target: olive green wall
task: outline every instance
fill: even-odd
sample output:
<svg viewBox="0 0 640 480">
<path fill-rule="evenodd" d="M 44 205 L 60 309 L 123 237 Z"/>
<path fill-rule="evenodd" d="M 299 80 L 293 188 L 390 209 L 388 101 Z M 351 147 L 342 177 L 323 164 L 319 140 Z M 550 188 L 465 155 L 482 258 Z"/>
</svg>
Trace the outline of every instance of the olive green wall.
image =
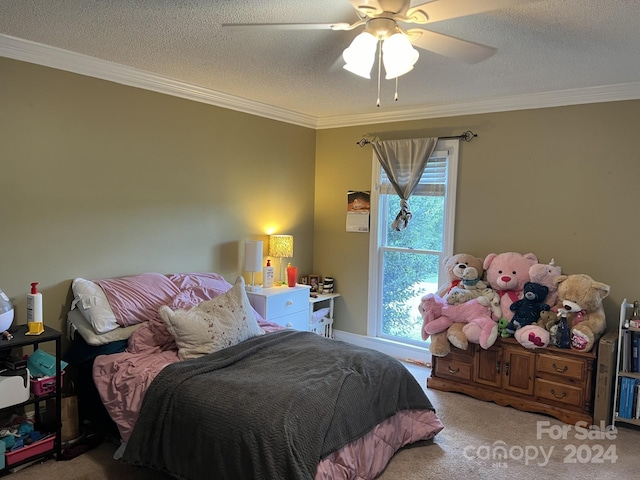
<svg viewBox="0 0 640 480">
<path fill-rule="evenodd" d="M 612 286 L 611 296 L 604 301 L 610 326 L 616 324 L 620 301 L 640 297 L 634 268 L 639 258 L 632 239 L 638 234 L 636 189 L 640 171 L 640 155 L 634 145 L 640 100 L 391 123 L 314 131 L 310 129 L 0 57 L 0 286 L 15 302 L 17 323 L 26 322 L 25 297 L 31 281 L 40 281 L 47 325 L 62 327 L 69 305 L 70 281 L 75 277 L 100 278 L 144 272 L 218 271 L 231 282 L 241 270 L 241 240 L 266 237 L 267 229 L 295 235 L 295 262 L 302 273 L 332 274 L 343 297 L 336 302 L 336 328 L 366 335 L 369 234 L 345 232 L 347 190 L 371 189 L 371 149 L 355 145 L 363 135 L 376 135 L 382 139 L 454 135 L 471 128 L 479 137 L 470 143 L 461 143 L 454 251 L 478 255 L 506 251 L 535 252 L 543 263 L 553 258 L 568 273 L 585 273 Z"/>
<path fill-rule="evenodd" d="M 0 286 L 14 302 L 17 323 L 26 323 L 26 296 L 30 282 L 39 281 L 43 297 L 45 324 L 61 329 L 70 303 L 70 284 L 73 277 L 102 278 L 152 271 L 163 272 L 216 271 L 232 283 L 242 270 L 242 240 L 253 238 L 266 240 L 267 229 L 294 235 L 294 261 L 304 272 L 312 269 L 315 136 L 314 130 L 31 64 L 0 58 Z"/>
<path fill-rule="evenodd" d="M 638 191 L 640 187 L 640 154 L 635 141 L 639 125 L 640 101 L 625 101 L 522 111 L 474 115 L 322 130 L 317 131 L 314 270 L 323 275 L 333 275 L 343 298 L 336 303 L 336 328 L 358 334 L 366 335 L 369 234 L 345 232 L 346 191 L 371 189 L 371 147 L 357 147 L 356 142 L 364 135 L 376 135 L 381 139 L 457 135 L 469 129 L 479 135 L 470 143 L 461 142 L 459 162 L 454 251 L 485 257 L 490 252 L 534 252 L 544 264 L 553 258 L 565 273 L 585 273 L 611 286 L 611 293 L 604 303 L 609 327 L 617 326 L 620 301 L 640 299 L 640 281 L 636 270 L 640 262 L 636 239 L 640 234 Z"/>
</svg>

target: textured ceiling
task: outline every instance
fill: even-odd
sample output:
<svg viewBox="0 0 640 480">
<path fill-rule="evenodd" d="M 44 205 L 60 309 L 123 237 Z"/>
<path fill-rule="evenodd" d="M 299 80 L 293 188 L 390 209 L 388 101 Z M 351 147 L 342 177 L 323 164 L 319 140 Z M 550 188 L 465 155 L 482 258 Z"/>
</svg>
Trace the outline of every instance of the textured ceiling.
<svg viewBox="0 0 640 480">
<path fill-rule="evenodd" d="M 413 109 L 575 89 L 630 84 L 640 92 L 640 0 L 545 0 L 528 2 L 500 10 L 437 22 L 428 26 L 431 30 L 497 48 L 497 53 L 485 61 L 470 65 L 423 50 L 414 70 L 399 79 L 399 102 L 392 101 L 395 82 L 382 80 L 381 108 L 375 107 L 377 80 L 365 80 L 342 69 L 341 52 L 360 31 L 233 29 L 221 28 L 222 23 L 327 23 L 356 21 L 357 16 L 347 0 L 231 0 L 225 1 L 203 0 L 0 0 L 0 33 L 132 67 L 207 89 L 321 119 L 356 114 L 391 114 Z"/>
</svg>

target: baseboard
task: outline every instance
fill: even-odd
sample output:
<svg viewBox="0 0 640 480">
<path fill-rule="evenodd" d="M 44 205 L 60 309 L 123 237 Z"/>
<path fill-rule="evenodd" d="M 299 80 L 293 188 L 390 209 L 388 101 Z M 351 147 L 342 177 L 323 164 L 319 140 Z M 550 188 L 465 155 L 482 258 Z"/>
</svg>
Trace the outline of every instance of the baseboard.
<svg viewBox="0 0 640 480">
<path fill-rule="evenodd" d="M 401 360 L 411 360 L 426 363 L 431 363 L 431 355 L 428 349 L 428 345 L 426 342 L 424 347 L 420 347 L 386 339 L 376 337 L 364 336 L 334 329 L 334 337 L 339 340 L 359 346 L 376 350 Z"/>
</svg>

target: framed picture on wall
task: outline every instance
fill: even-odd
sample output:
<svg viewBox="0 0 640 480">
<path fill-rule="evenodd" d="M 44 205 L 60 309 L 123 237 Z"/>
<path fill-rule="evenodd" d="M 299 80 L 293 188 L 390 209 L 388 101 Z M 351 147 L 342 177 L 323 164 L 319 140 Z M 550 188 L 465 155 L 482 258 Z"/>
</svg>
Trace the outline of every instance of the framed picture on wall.
<svg viewBox="0 0 640 480">
<path fill-rule="evenodd" d="M 318 290 L 319 285 L 320 281 L 320 276 L 318 275 L 309 275 L 308 278 L 308 283 L 311 287 L 311 292 L 317 292 Z"/>
</svg>

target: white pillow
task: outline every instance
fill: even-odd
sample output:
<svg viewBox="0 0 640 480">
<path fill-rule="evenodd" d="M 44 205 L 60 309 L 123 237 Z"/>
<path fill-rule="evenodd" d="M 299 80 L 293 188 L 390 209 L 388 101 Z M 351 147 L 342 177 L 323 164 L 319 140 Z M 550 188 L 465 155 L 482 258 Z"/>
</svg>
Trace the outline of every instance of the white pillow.
<svg viewBox="0 0 640 480">
<path fill-rule="evenodd" d="M 179 356 L 182 360 L 199 357 L 237 344 L 250 338 L 264 333 L 257 321 L 245 291 L 245 285 L 242 277 L 238 277 L 234 286 L 226 292 L 210 300 L 205 301 L 190 309 L 180 309 L 173 311 L 169 306 L 164 306 L 159 309 L 159 314 L 176 342 Z"/>
<path fill-rule="evenodd" d="M 94 346 L 103 345 L 116 341 L 127 340 L 133 332 L 143 325 L 142 323 L 127 327 L 119 327 L 103 334 L 97 334 L 94 329 L 78 309 L 72 309 L 67 315 L 68 329 L 68 339 L 73 340 L 75 331 L 77 331 L 87 344 Z"/>
<path fill-rule="evenodd" d="M 72 283 L 72 290 L 74 294 L 74 301 L 72 307 L 77 306 L 84 317 L 91 325 L 97 334 L 103 334 L 120 327 L 116 320 L 114 313 L 102 288 L 92 281 L 81 278 L 75 278 Z"/>
</svg>

